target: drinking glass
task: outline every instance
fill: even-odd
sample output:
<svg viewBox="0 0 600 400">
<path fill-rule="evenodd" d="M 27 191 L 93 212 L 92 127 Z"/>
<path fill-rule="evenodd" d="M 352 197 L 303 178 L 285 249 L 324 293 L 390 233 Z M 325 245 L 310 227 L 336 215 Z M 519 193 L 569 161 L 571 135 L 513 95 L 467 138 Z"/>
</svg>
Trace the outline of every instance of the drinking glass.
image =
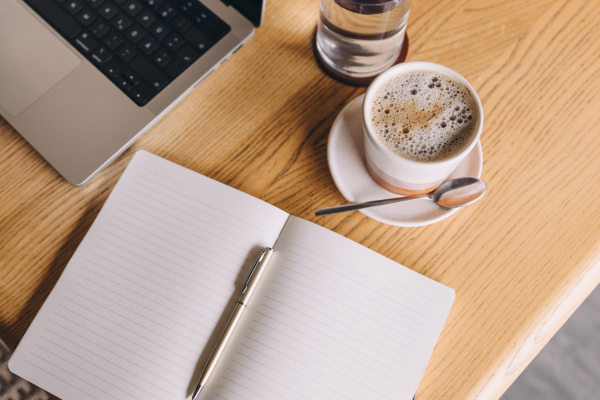
<svg viewBox="0 0 600 400">
<path fill-rule="evenodd" d="M 323 62 L 333 70 L 347 77 L 361 79 L 375 76 L 392 66 L 399 56 L 403 42 L 411 4 L 411 0 L 320 0 L 320 13 L 316 41 L 317 50 Z"/>
</svg>

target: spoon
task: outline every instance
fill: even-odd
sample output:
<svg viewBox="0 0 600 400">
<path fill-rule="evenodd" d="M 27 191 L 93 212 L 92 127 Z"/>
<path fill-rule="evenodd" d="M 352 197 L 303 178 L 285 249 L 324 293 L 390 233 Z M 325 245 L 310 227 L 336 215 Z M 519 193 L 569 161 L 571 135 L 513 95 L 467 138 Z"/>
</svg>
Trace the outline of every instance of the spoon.
<svg viewBox="0 0 600 400">
<path fill-rule="evenodd" d="M 473 203 L 481 198 L 485 193 L 487 189 L 486 183 L 482 179 L 470 177 L 455 179 L 445 182 L 434 191 L 426 194 L 401 197 L 357 203 L 352 203 L 324 208 L 318 209 L 314 212 L 316 216 L 321 216 L 351 211 L 365 208 L 418 199 L 424 199 L 431 200 L 444 209 L 449 209 L 462 207 Z"/>
</svg>

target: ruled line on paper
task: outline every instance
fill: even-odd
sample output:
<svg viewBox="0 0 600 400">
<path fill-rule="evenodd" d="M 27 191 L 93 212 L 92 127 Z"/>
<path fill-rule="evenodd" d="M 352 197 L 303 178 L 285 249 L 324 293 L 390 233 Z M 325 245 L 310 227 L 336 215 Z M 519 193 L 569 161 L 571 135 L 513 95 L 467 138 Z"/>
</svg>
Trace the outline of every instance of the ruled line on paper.
<svg viewBox="0 0 600 400">
<path fill-rule="evenodd" d="M 305 287 L 343 306 L 347 305 L 343 302 L 317 290 L 298 281 L 278 273 L 276 274 L 280 276 L 294 282 L 294 283 Z M 387 325 L 382 324 L 381 321 L 372 318 L 366 314 L 355 309 L 354 308 L 354 312 L 363 316 L 384 326 L 388 329 L 392 330 L 397 333 L 411 340 L 416 342 L 416 339 Z M 273 282 L 287 288 L 291 288 L 277 281 Z"/>
<path fill-rule="evenodd" d="M 45 373 L 59 380 L 73 388 L 90 397 L 94 399 L 99 400 L 97 397 L 93 396 L 87 392 L 80 388 L 73 385 L 72 383 L 68 382 L 61 378 L 49 372 L 42 368 L 38 365 L 28 360 L 26 360 L 26 362 Z M 88 383 L 84 381 L 78 378 L 80 380 L 85 383 Z M 73 376 L 74 377 L 71 373 L 69 376 Z"/>
<path fill-rule="evenodd" d="M 111 387 L 120 391 L 139 400 L 145 400 L 116 385 L 114 382 L 110 382 L 87 370 L 80 366 L 74 364 L 62 357 L 46 349 L 42 349 L 57 358 L 58 358 L 66 362 L 73 367 L 75 367 L 78 371 L 82 371 L 88 374 L 94 378 L 109 384 Z M 48 362 L 48 360 L 46 360 L 39 355 L 35 353 L 31 352 L 31 354 L 40 358 Z M 105 393 L 111 395 L 103 390 L 99 389 Z M 62 369 L 66 372 L 68 370 Z M 85 381 L 91 385 L 87 380 Z"/>
<path fill-rule="evenodd" d="M 372 282 L 390 291 L 403 297 L 408 300 L 413 302 L 431 311 L 431 308 L 423 304 L 419 303 L 415 300 L 401 294 L 396 291 L 396 287 L 392 288 L 375 281 L 371 278 L 363 274 L 361 274 L 351 269 L 348 270 L 352 272 L 357 275 L 361 278 Z M 340 266 L 346 268 L 345 266 L 329 258 L 319 254 L 295 243 L 291 243 L 292 245 L 300 248 L 304 250 L 309 252 L 310 254 L 314 254 Z M 325 265 L 313 260 L 312 261 L 327 268 L 330 268 Z M 354 280 L 356 282 L 360 284 L 364 284 L 362 282 Z M 297 254 L 290 250 L 287 250 L 293 254 Z M 310 260 L 308 257 L 300 255 L 301 256 Z M 390 299 L 393 301 L 397 301 L 396 299 Z M 346 278 L 353 280 L 352 278 L 348 277 Z M 388 297 L 382 294 L 384 297 Z"/>
<path fill-rule="evenodd" d="M 253 243 L 251 239 L 247 239 L 239 235 L 227 230 L 220 226 L 212 223 L 196 216 L 185 212 L 167 203 L 160 201 L 156 199 L 147 197 L 142 193 L 138 192 L 132 188 L 131 190 L 132 192 L 140 194 L 145 197 L 142 199 L 147 199 L 153 202 L 159 203 L 162 206 L 167 207 L 196 220 L 208 225 L 221 231 L 225 232 L 230 235 L 236 237 L 249 243 Z M 139 198 L 128 195 L 124 196 L 133 200 L 137 203 L 141 204 L 154 209 L 158 209 L 157 208 L 139 199 Z"/>
<path fill-rule="evenodd" d="M 100 255 L 93 252 L 89 253 L 99 258 L 100 258 L 114 266 L 118 267 L 124 271 L 126 271 L 140 279 L 146 280 L 154 285 L 159 286 L 171 293 L 195 304 L 200 307 L 204 307 L 206 305 L 199 302 L 174 290 L 173 289 L 151 279 L 135 271 L 121 265 Z M 162 278 L 178 284 L 178 283 L 149 269 L 131 262 L 140 268 L 141 268 Z M 221 304 L 208 297 L 202 296 L 204 298 L 209 301 L 214 303 L 219 306 L 225 307 L 225 303 Z M 177 289 L 186 289 L 195 294 L 199 290 L 192 290 L 184 286 L 179 285 Z M 221 316 L 216 311 L 209 309 L 205 309 L 205 311 L 210 311 L 218 317 Z M 88 259 L 86 260 L 97 265 L 99 265 Z"/>
<path fill-rule="evenodd" d="M 288 397 L 266 386 L 262 385 L 258 382 L 251 379 L 244 375 L 239 372 L 232 370 L 234 369 L 228 368 L 226 368 L 230 371 L 244 378 L 254 382 L 256 384 L 274 393 L 281 398 L 284 398 L 290 400 Z M 289 388 L 286 389 L 290 390 Z"/>
<path fill-rule="evenodd" d="M 153 264 L 166 270 L 170 273 L 177 275 L 187 280 L 191 281 L 195 284 L 220 296 L 228 301 L 229 299 L 228 297 L 219 292 L 218 292 L 211 288 L 206 286 L 199 282 L 191 279 L 190 277 L 183 275 L 175 271 L 155 262 L 144 257 L 130 250 L 116 244 L 100 236 L 100 239 L 120 249 L 128 252 L 128 254 L 131 254 L 145 261 Z M 127 259 L 120 255 L 119 256 L 124 259 L 127 260 Z M 198 275 L 203 278 L 203 275 L 195 274 Z M 117 255 L 116 253 L 111 254 Z M 96 247 L 103 248 L 98 246 Z"/>
<path fill-rule="evenodd" d="M 221 385 L 219 385 L 219 387 L 234 394 L 240 398 L 244 400 L 247 400 L 247 398 L 242 396 L 239 394 Z"/>
<path fill-rule="evenodd" d="M 178 362 L 173 361 L 166 357 L 118 333 L 113 330 L 106 327 L 74 311 L 67 308 L 62 305 L 59 305 L 62 309 L 76 315 L 80 318 L 89 322 L 109 332 L 113 335 L 120 338 L 129 343 L 136 346 L 146 352 L 153 353 L 156 357 L 160 358 L 185 371 L 191 372 L 193 369 L 188 369 L 184 367 Z M 187 362 L 187 364 L 195 365 L 196 360 L 191 360 L 175 352 L 171 349 L 168 349 L 161 345 L 157 345 L 160 347 L 168 351 L 169 353 L 178 357 L 183 361 Z M 55 314 L 73 322 L 72 320 L 57 312 Z M 156 345 L 158 344 L 152 342 Z"/>
<path fill-rule="evenodd" d="M 88 338 L 84 336 L 80 335 L 75 332 L 69 330 L 56 323 L 55 324 L 57 325 L 70 332 L 70 333 L 79 337 L 87 342 L 100 348 L 104 351 L 112 354 L 118 357 L 124 361 L 129 363 L 153 375 L 157 378 L 173 386 L 178 387 L 172 381 L 167 379 L 162 376 L 158 375 L 154 372 L 147 369 L 140 365 L 135 363 L 129 359 L 125 358 L 124 357 L 97 343 L 92 341 Z M 99 355 L 84 347 L 76 343 L 62 335 L 48 328 L 47 331 L 74 345 L 79 347 L 84 350 L 100 358 L 104 358 Z M 136 375 L 129 371 L 132 375 L 137 376 L 141 378 L 140 376 Z M 170 370 L 166 372 L 172 373 Z M 173 375 L 177 378 L 179 376 Z"/>
<path fill-rule="evenodd" d="M 315 389 L 287 375 L 284 375 L 282 372 L 270 367 L 265 364 L 258 361 L 238 351 L 237 354 L 241 356 L 246 358 L 252 362 L 260 365 L 263 367 L 268 369 L 280 375 L 285 378 L 290 380 L 303 387 L 317 394 L 320 394 Z M 234 362 L 254 372 L 267 378 L 268 379 L 280 384 L 281 383 L 266 375 L 260 373 L 256 371 L 256 369 L 250 367 L 236 360 L 231 360 Z M 287 388 L 304 397 L 301 393 L 300 393 L 290 388 Z"/>
<path fill-rule="evenodd" d="M 194 265 L 198 265 L 212 271 L 216 275 L 232 283 L 235 281 L 222 275 L 207 267 L 206 264 L 202 264 L 198 261 L 187 258 L 178 253 L 163 247 L 143 237 L 130 232 L 109 222 L 109 225 L 122 231 L 129 235 L 141 240 L 154 247 L 156 247 L 179 258 L 189 262 Z M 151 251 L 138 244 L 132 242 L 106 229 L 105 232 L 113 236 L 130 243 L 145 250 L 146 251 L 174 264 L 177 264 L 168 258 L 161 255 L 153 251 Z M 197 254 L 191 253 L 201 258 L 218 267 L 223 265 L 218 265 L 213 261 Z M 182 268 L 189 270 L 192 269 L 179 265 Z M 167 241 L 163 241 L 166 243 L 172 244 Z M 236 263 L 230 262 L 234 265 Z M 230 269 L 229 272 L 233 272 Z"/>
<path fill-rule="evenodd" d="M 117 212 L 124 214 L 124 216 L 134 219 L 142 223 L 150 226 L 155 229 L 159 230 L 186 242 L 193 245 L 206 250 L 206 248 L 199 245 L 187 239 L 161 227 L 136 216 L 119 209 Z M 250 257 L 240 255 L 232 252 L 231 248 L 227 248 L 220 245 L 214 241 L 211 241 L 203 237 L 186 231 L 180 228 L 177 228 L 178 231 L 182 231 L 187 235 L 192 236 L 220 249 L 230 254 L 243 261 L 251 261 Z M 125 221 L 113 215 L 113 218 L 133 226 L 137 227 L 139 229 L 143 229 L 131 223 L 132 222 Z M 164 221 L 160 220 L 163 224 L 177 227 Z M 247 250 L 243 252 L 247 255 Z M 231 241 L 226 243 L 231 244 Z M 216 237 L 213 234 L 212 237 Z"/>
<path fill-rule="evenodd" d="M 100 391 L 112 397 L 113 396 L 109 393 L 88 382 L 88 381 L 76 375 L 71 372 L 64 369 L 51 362 L 40 356 L 32 352 L 30 352 L 30 354 L 42 360 L 56 368 L 62 371 L 67 373 L 71 376 Z"/>
<path fill-rule="evenodd" d="M 197 342 L 168 327 L 161 324 L 156 321 L 138 313 L 134 310 L 128 308 L 124 306 L 105 297 L 103 299 L 107 300 L 114 304 L 121 307 L 138 316 L 159 326 L 164 329 L 176 334 L 182 338 L 192 342 L 192 343 L 197 344 Z M 79 296 L 83 299 L 95 304 L 110 312 L 123 318 L 128 319 L 129 317 L 120 314 L 113 310 L 109 308 L 105 305 L 92 300 L 88 297 L 72 290 L 73 289 L 69 289 L 70 292 Z M 102 297 L 98 293 L 88 289 L 89 291 Z M 205 339 L 207 338 L 196 332 L 194 332 Z"/>
<path fill-rule="evenodd" d="M 67 297 L 64 297 L 64 299 L 72 303 L 77 306 L 82 308 L 91 313 L 126 330 L 140 337 L 168 350 L 171 350 L 163 346 L 130 329 L 125 326 L 94 311 L 82 305 Z M 150 331 L 151 333 L 161 337 L 180 347 L 194 355 L 198 356 L 201 354 L 189 349 L 181 344 L 169 338 L 154 331 Z M 149 328 L 143 327 L 147 330 Z M 138 323 L 136 326 L 140 326 Z"/>
<path fill-rule="evenodd" d="M 298 343 L 304 347 L 314 351 L 318 354 L 326 357 L 345 368 L 347 368 L 359 374 L 361 377 L 366 378 L 377 384 L 385 387 L 391 390 L 394 390 L 379 381 L 365 375 L 364 371 L 360 371 L 351 367 L 340 360 L 324 353 L 302 341 L 299 340 L 281 331 L 254 319 L 254 322 L 263 326 Z M 373 371 L 379 376 L 385 377 L 393 382 L 398 383 L 398 381 L 391 377 L 386 376 L 386 374 L 380 372 L 338 350 L 333 349 L 336 353 L 340 354 L 344 357 Z M 289 345 L 265 333 L 250 327 L 248 329 L 268 338 L 273 341 L 277 342 L 289 348 Z M 300 353 L 335 372 L 333 368 L 324 364 L 320 361 L 297 350 L 296 351 Z M 273 348 L 256 339 L 249 338 L 269 348 L 274 350 Z M 312 338 L 317 342 L 323 345 L 324 343 Z M 263 314 L 261 315 L 265 316 L 267 315 Z"/>
<path fill-rule="evenodd" d="M 413 318 L 406 315 L 391 307 L 387 304 L 377 301 L 373 297 L 361 292 L 364 287 L 362 287 L 358 290 L 355 288 L 350 287 L 327 276 L 322 274 L 318 271 L 308 267 L 296 261 L 285 258 L 285 260 L 291 262 L 314 272 L 320 276 L 334 281 L 336 285 L 342 286 L 351 291 L 352 295 L 359 295 L 371 302 L 375 302 L 380 306 L 385 308 L 394 313 L 398 314 L 404 318 L 408 319 L 422 326 L 424 326 L 423 322 L 418 321 Z M 351 296 L 325 284 L 316 279 L 291 268 L 286 265 L 282 265 L 282 267 L 306 278 L 310 279 L 326 288 L 335 292 L 356 303 L 362 303 L 357 299 Z M 389 315 L 383 313 L 377 309 L 371 309 L 375 312 L 385 317 L 389 317 Z M 421 332 L 407 325 L 401 324 L 405 327 L 417 333 L 421 333 Z M 425 317 L 425 315 L 409 308 L 405 305 L 404 307 Z M 398 304 L 396 301 L 392 304 Z"/>
<path fill-rule="evenodd" d="M 136 385 L 111 372 L 88 360 L 68 350 L 61 346 L 57 346 L 59 347 L 76 357 L 91 365 L 95 368 L 97 368 L 127 384 L 134 387 L 138 390 L 142 391 L 155 398 L 161 400 L 161 398 L 143 388 Z M 36 346 L 49 353 L 56 357 L 61 359 L 78 369 L 88 373 L 93 376 L 99 379 L 102 378 L 97 377 L 89 371 L 65 358 L 43 347 L 39 344 L 36 344 Z M 114 387 L 121 390 L 126 393 L 131 395 L 131 394 L 113 384 L 113 388 Z M 172 394 L 165 391 L 168 394 Z"/>
<path fill-rule="evenodd" d="M 186 329 L 192 330 L 193 328 L 182 324 L 178 321 L 161 314 L 154 310 L 119 293 L 107 288 L 96 282 L 80 274 L 77 274 L 88 281 L 129 301 L 135 304 L 140 307 L 141 307 L 170 321 Z M 189 319 L 198 326 L 207 329 L 209 329 L 193 320 Z M 82 285 L 78 282 L 74 282 L 74 284 L 77 284 L 82 287 L 86 289 L 91 290 L 86 286 Z M 105 298 L 107 297 L 100 295 Z M 97 292 L 94 293 L 98 294 Z"/>
<path fill-rule="evenodd" d="M 175 262 L 169 259 L 147 249 L 137 244 L 132 242 L 109 231 L 105 230 L 104 232 L 107 233 L 116 238 L 126 242 L 139 248 L 146 252 L 147 252 L 168 262 L 176 266 L 186 270 L 202 278 L 210 281 L 217 285 L 226 289 L 230 289 L 230 288 L 218 282 L 213 279 L 201 274 L 200 273 Z M 194 264 L 199 264 L 184 258 L 186 257 L 180 257 Z M 105 238 L 100 237 L 100 239 L 106 240 L 108 242 Z M 229 281 L 232 283 L 234 281 Z M 109 242 L 110 243 L 114 245 L 113 243 Z M 154 264 L 158 264 L 154 262 Z"/>
<path fill-rule="evenodd" d="M 177 184 L 175 185 L 180 185 L 180 183 L 170 178 L 170 176 L 164 176 L 160 174 L 157 170 L 150 170 L 146 168 L 140 168 L 145 171 L 146 171 L 152 175 L 167 180 L 172 183 Z"/>
<path fill-rule="evenodd" d="M 141 376 L 136 374 L 105 358 L 95 353 L 90 350 L 71 341 L 51 331 L 49 331 L 83 350 L 101 359 L 124 372 L 144 381 L 145 382 L 170 395 L 176 395 L 172 393 L 157 385 L 154 382 L 147 380 Z M 54 342 L 43 336 L 39 337 L 47 341 L 53 345 L 58 347 L 76 356 L 81 358 L 86 361 L 88 360 L 75 353 L 68 349 Z M 121 357 L 122 360 L 129 361 L 122 357 Z M 164 381 L 173 384 L 166 380 Z"/>
<path fill-rule="evenodd" d="M 115 280 L 108 278 L 97 272 L 83 266 L 81 268 L 89 273 L 93 274 L 106 280 L 109 282 L 126 290 L 130 293 L 135 294 L 176 314 L 200 325 L 208 329 L 212 327 L 208 327 L 198 322 L 197 318 L 191 318 L 162 303 L 140 293 L 127 286 L 121 284 Z M 175 308 L 180 307 L 187 309 L 196 315 L 211 322 L 215 323 L 219 320 L 213 320 L 190 308 L 167 297 L 161 295 L 152 290 L 147 288 L 140 284 L 118 274 L 113 274 L 124 280 L 143 288 L 144 289 L 175 304 Z M 102 270 L 111 272 L 107 269 Z M 99 264 L 93 263 L 97 265 Z"/>
<path fill-rule="evenodd" d="M 174 330 L 155 321 L 143 315 L 138 314 L 133 310 L 126 308 L 128 307 L 120 306 L 127 310 L 152 323 L 159 326 L 164 329 L 170 332 L 175 334 L 181 338 L 186 340 L 194 344 L 199 344 L 196 340 L 191 339 Z M 124 319 L 130 321 L 131 317 L 119 313 L 109 308 L 105 305 L 92 300 L 88 297 L 69 289 L 70 292 L 80 297 L 84 300 L 99 306 L 103 309 Z M 200 336 L 204 339 L 207 339 L 207 337 L 201 335 L 196 332 L 193 332 Z M 141 324 L 136 323 L 144 328 L 151 329 Z M 113 301 L 111 302 L 119 306 L 120 304 Z M 66 299 L 68 298 L 64 297 Z"/>
<path fill-rule="evenodd" d="M 149 213 L 122 201 L 119 205 L 121 206 L 125 206 L 148 217 L 150 217 L 159 222 L 173 227 L 187 234 L 200 238 L 203 238 L 197 235 L 169 222 L 159 218 L 154 214 Z M 188 221 L 175 217 L 163 212 L 162 214 L 166 215 L 171 218 L 175 219 L 193 228 L 211 235 L 224 241 L 228 244 L 234 245 L 244 251 L 247 251 L 247 246 L 242 246 L 230 240 L 217 235 L 213 232 L 203 229 L 196 225 L 192 224 Z M 124 213 L 130 216 L 133 214 L 117 209 L 118 212 Z M 140 220 L 145 221 L 141 217 Z M 227 250 L 226 248 L 223 249 Z"/>
<path fill-rule="evenodd" d="M 257 313 L 272 320 L 324 346 L 344 357 L 348 358 L 353 362 L 364 366 L 372 370 L 378 374 L 397 383 L 399 383 L 395 379 L 376 369 L 371 366 L 367 365 L 346 353 L 334 348 L 329 344 L 310 335 L 288 324 L 284 323 L 279 320 L 260 312 Z M 297 342 L 315 351 L 320 351 L 303 341 L 301 341 L 274 327 L 258 320 L 254 320 L 254 322 Z M 386 369 L 390 369 L 388 366 L 371 357 L 348 346 L 346 346 L 353 350 L 361 356 L 365 357 L 382 366 Z M 255 329 L 250 327 L 249 329 L 274 339 L 272 337 L 267 335 L 263 332 L 258 331 Z M 331 337 L 320 332 L 324 336 Z M 343 365 L 339 360 L 335 360 Z M 354 371 L 359 373 L 361 372 L 356 370 Z M 384 386 L 383 384 L 378 382 L 380 384 Z M 334 359 L 329 356 L 329 358 Z M 349 368 L 346 364 L 345 366 Z"/>
<path fill-rule="evenodd" d="M 345 318 L 347 318 L 357 323 L 364 324 L 364 321 L 359 321 L 352 317 L 334 308 L 327 304 L 310 297 L 306 294 L 284 285 L 281 285 L 314 301 L 338 314 L 342 315 Z M 375 333 L 385 337 L 409 349 L 409 350 L 413 350 L 413 348 L 403 343 L 397 341 L 398 338 L 393 338 L 386 335 L 382 333 L 378 330 L 369 325 L 362 325 L 371 330 Z M 303 306 L 334 320 L 338 323 L 343 325 L 350 329 L 355 329 L 351 326 L 342 322 L 338 319 L 333 318 L 331 315 L 326 315 L 321 311 L 302 303 Z M 300 302 L 300 300 L 291 297 L 283 293 L 276 290 L 271 287 L 269 290 L 280 295 L 288 298 L 293 301 Z M 373 336 L 362 332 L 358 332 L 362 335 L 370 338 Z M 398 353 L 408 357 L 410 357 L 402 353 L 397 350 L 391 349 Z M 374 321 L 379 325 L 386 327 L 379 321 Z M 277 283 L 274 280 L 273 283 Z"/>
<path fill-rule="evenodd" d="M 227 216 L 247 226 L 251 229 L 255 231 L 257 230 L 261 232 L 265 232 L 261 227 L 257 227 L 251 224 L 218 208 L 212 206 L 186 194 L 173 189 L 169 188 L 162 184 L 154 181 L 142 175 L 137 175 L 142 178 L 168 190 L 168 191 L 191 200 L 196 203 L 200 204 L 213 210 L 217 212 Z M 141 184 L 140 182 L 134 181 L 133 183 L 139 186 L 141 186 L 156 193 L 160 194 L 170 199 L 178 202 L 186 206 L 209 215 L 209 214 L 190 205 L 183 202 L 178 198 L 169 196 L 155 189 L 145 185 Z M 232 224 L 231 222 L 220 219 L 212 214 L 211 216 L 214 218 L 231 225 L 243 231 L 243 228 Z M 247 233 L 254 234 L 252 231 Z"/>
<path fill-rule="evenodd" d="M 216 264 L 216 262 L 204 256 L 163 238 L 144 229 L 130 223 L 123 221 L 118 218 L 113 216 L 113 219 L 123 222 L 129 227 L 132 227 L 137 229 L 148 235 L 152 236 L 160 240 L 161 244 L 164 243 L 174 246 L 191 254 L 207 261 L 212 264 Z M 152 244 L 172 254 L 180 255 L 180 254 L 165 248 L 122 227 L 112 223 L 108 224 L 139 239 L 140 239 Z M 235 267 L 239 267 L 239 262 L 233 261 L 226 258 L 219 254 L 191 242 L 183 240 L 221 259 L 226 262 L 231 264 Z M 196 261 L 187 260 L 196 263 L 198 262 Z"/>
<path fill-rule="evenodd" d="M 165 372 L 168 372 L 177 377 L 181 379 L 185 379 L 185 378 L 170 370 L 165 368 L 161 365 L 145 357 L 140 355 L 125 347 L 107 338 L 102 335 L 79 324 L 78 323 L 63 316 L 60 316 L 68 321 L 93 334 L 134 355 L 146 361 L 151 363 L 160 368 Z M 70 332 L 79 336 L 77 333 L 51 319 L 50 322 Z M 54 315 L 60 315 L 55 312 Z"/>
<path fill-rule="evenodd" d="M 321 385 L 325 389 L 333 391 L 342 396 L 345 395 L 341 393 L 323 383 L 318 381 L 298 370 L 270 356 L 243 343 L 240 343 L 241 346 L 253 351 L 287 368 L 292 370 L 296 373 L 301 375 L 307 378 L 307 382 L 309 382 Z M 259 344 L 264 346 L 281 355 L 296 362 L 302 366 L 310 369 L 320 375 L 320 372 L 312 368 L 301 362 L 297 358 L 293 358 L 272 348 L 252 338 L 245 336 L 245 338 L 254 341 Z M 238 353 L 259 364 L 264 365 L 264 364 L 257 361 L 253 358 L 246 355 L 238 352 Z M 318 361 L 310 357 L 305 355 L 308 358 L 319 363 Z"/>
<path fill-rule="evenodd" d="M 360 387 L 379 394 L 381 396 L 389 399 L 390 398 L 363 382 L 367 379 L 388 389 L 393 390 L 368 376 L 364 374 L 364 371 L 358 371 L 329 356 L 325 356 L 339 364 L 341 364 L 344 369 L 348 368 L 358 373 L 360 377 L 363 381 L 360 381 Z M 295 350 L 295 351 L 316 363 L 330 370 L 331 372 L 339 374 L 343 377 L 345 377 L 345 375 L 337 370 L 325 364 L 321 361 L 309 356 L 290 346 L 266 334 L 250 328 L 252 330 L 266 337 L 271 341 L 277 342 L 283 345 L 287 348 Z M 302 362 L 296 358 L 292 358 L 289 356 L 268 345 L 263 342 L 245 335 L 246 338 L 255 342 L 299 364 L 303 367 L 311 370 L 321 376 L 323 373 Z M 347 387 L 346 384 L 335 379 L 330 374 L 326 376 L 327 381 L 332 381 L 343 387 Z M 266 357 L 271 358 L 265 354 L 242 343 L 242 346 L 247 347 Z M 364 398 L 369 399 L 369 395 L 366 395 L 355 390 L 354 392 Z M 318 380 L 305 374 L 302 374 L 314 382 Z M 295 369 L 288 364 L 281 363 L 291 369 Z M 316 350 L 309 346 L 304 346 L 314 350 Z M 342 396 L 346 397 L 346 395 L 338 392 Z M 323 353 L 317 351 L 319 355 Z M 325 386 L 328 384 L 320 383 Z M 296 372 L 300 373 L 297 369 Z M 304 343 L 297 341 L 302 344 Z"/>
<path fill-rule="evenodd" d="M 216 211 L 226 215 L 239 221 L 245 224 L 254 229 L 256 226 L 249 223 L 220 209 L 210 205 L 210 204 L 200 201 L 197 197 L 193 197 L 186 194 L 165 186 L 158 182 L 153 181 L 149 178 L 138 175 L 144 179 L 152 182 L 162 187 L 166 188 L 170 191 L 177 194 L 187 198 L 193 201 L 206 206 Z M 258 228 L 259 232 L 264 232 L 263 228 Z"/>
<path fill-rule="evenodd" d="M 329 329 L 344 335 L 353 341 L 358 343 L 387 358 L 404 366 L 407 365 L 378 350 L 364 343 L 365 342 L 349 336 L 329 324 L 326 323 L 321 320 L 317 319 L 306 313 L 285 303 L 279 301 L 271 297 L 267 296 L 265 297 L 281 305 L 305 316 L 309 318 L 319 324 L 323 325 Z M 296 321 L 296 322 L 303 323 L 303 322 L 299 320 L 288 315 L 281 311 L 263 304 L 266 307 L 272 310 Z M 386 349 L 407 358 L 410 357 L 386 346 Z M 331 338 L 333 338 L 322 331 L 316 329 L 314 326 L 310 326 L 311 328 L 320 333 Z M 368 335 L 362 334 L 362 335 L 367 337 L 367 339 L 371 339 Z M 354 328 L 347 326 L 349 325 L 343 324 L 350 329 Z M 331 318 L 326 316 L 326 320 Z"/>
</svg>

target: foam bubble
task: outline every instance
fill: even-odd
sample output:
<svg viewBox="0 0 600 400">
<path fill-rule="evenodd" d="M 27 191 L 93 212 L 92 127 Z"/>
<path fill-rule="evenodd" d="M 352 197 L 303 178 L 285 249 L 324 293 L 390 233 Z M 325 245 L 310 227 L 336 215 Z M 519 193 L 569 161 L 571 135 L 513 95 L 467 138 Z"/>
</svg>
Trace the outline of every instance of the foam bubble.
<svg viewBox="0 0 600 400">
<path fill-rule="evenodd" d="M 381 85 L 374 97 L 371 113 L 372 126 L 376 135 L 384 145 L 397 154 L 412 160 L 433 162 L 448 159 L 459 153 L 472 139 L 475 134 L 477 125 L 477 114 L 470 110 L 476 110 L 475 102 L 467 89 L 454 78 L 436 71 L 411 71 L 396 76 Z"/>
</svg>

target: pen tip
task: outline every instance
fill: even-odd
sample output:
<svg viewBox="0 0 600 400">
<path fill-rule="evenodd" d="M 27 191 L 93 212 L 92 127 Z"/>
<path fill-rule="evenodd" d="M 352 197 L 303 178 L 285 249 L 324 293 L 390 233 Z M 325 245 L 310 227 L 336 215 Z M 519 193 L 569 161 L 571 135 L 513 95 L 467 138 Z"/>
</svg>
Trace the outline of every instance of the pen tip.
<svg viewBox="0 0 600 400">
<path fill-rule="evenodd" d="M 200 392 L 202 388 L 202 385 L 198 384 L 196 388 L 193 393 L 191 400 L 196 400 L 196 399 Z"/>
</svg>

